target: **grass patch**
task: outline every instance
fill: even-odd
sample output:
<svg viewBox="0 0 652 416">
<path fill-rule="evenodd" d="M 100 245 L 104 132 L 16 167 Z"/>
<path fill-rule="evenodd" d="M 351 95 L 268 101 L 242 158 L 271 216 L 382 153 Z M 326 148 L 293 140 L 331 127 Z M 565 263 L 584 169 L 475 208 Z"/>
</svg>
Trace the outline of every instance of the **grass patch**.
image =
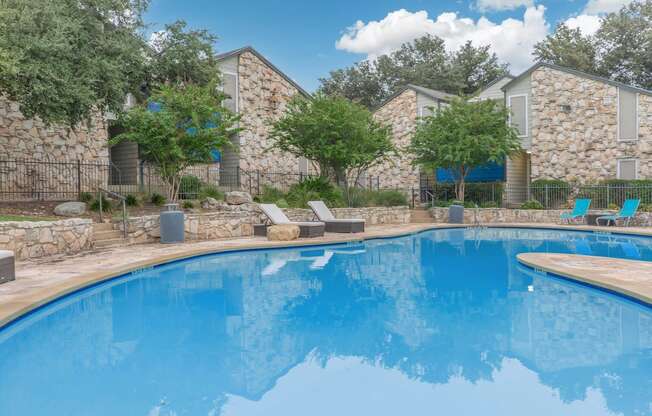
<svg viewBox="0 0 652 416">
<path fill-rule="evenodd" d="M 0 222 L 15 221 L 26 221 L 24 222 L 30 221 L 34 222 L 43 221 L 56 221 L 62 218 L 52 217 L 26 216 L 22 215 L 6 215 L 0 214 Z"/>
</svg>

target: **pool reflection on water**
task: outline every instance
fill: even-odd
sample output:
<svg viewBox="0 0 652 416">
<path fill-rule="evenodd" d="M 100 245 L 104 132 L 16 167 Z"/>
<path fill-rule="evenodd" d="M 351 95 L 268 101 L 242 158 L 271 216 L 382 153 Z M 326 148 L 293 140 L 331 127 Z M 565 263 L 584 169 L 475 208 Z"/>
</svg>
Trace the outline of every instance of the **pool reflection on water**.
<svg viewBox="0 0 652 416">
<path fill-rule="evenodd" d="M 244 252 L 208 256 L 175 263 L 118 279 L 60 300 L 0 331 L 0 415 L 74 415 L 398 415 L 454 414 L 459 415 L 641 415 L 652 414 L 652 309 L 610 294 L 537 273 L 519 265 L 514 257 L 521 252 L 573 252 L 652 261 L 652 239 L 545 230 L 503 229 L 437 230 L 407 237 L 321 247 Z"/>
</svg>

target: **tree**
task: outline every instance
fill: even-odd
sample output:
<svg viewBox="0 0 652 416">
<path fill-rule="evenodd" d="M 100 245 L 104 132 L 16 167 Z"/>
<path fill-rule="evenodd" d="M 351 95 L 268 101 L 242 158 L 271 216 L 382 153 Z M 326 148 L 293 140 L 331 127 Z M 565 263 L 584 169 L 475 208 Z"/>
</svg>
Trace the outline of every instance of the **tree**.
<svg viewBox="0 0 652 416">
<path fill-rule="evenodd" d="M 508 67 L 499 63 L 495 54 L 490 54 L 488 46 L 475 47 L 469 42 L 456 51 L 447 52 L 442 38 L 427 35 L 411 42 L 403 44 L 396 52 L 378 57 L 375 61 L 368 60 L 357 63 L 351 67 L 332 71 L 329 77 L 320 79 L 320 91 L 328 95 L 345 97 L 369 108 L 376 107 L 392 94 L 409 83 L 454 94 L 469 94 L 506 73 Z"/>
<path fill-rule="evenodd" d="M 418 125 L 408 150 L 415 156 L 414 163 L 429 168 L 448 168 L 453 174 L 457 199 L 464 202 L 465 179 L 474 168 L 491 162 L 502 163 L 511 155 L 520 150 L 520 140 L 515 130 L 507 124 L 508 110 L 493 100 L 474 102 L 458 99 L 434 115 L 424 117 Z"/>
<path fill-rule="evenodd" d="M 350 203 L 350 184 L 356 184 L 362 173 L 371 167 L 383 162 L 395 149 L 391 141 L 391 129 L 375 120 L 370 112 L 362 106 L 341 97 L 331 97 L 317 93 L 313 100 L 295 96 L 288 105 L 284 117 L 273 123 L 270 137 L 273 142 L 273 148 L 314 161 L 319 167 L 321 175 L 325 177 L 334 175 L 338 184 L 343 186 L 347 202 Z"/>
<path fill-rule="evenodd" d="M 168 186 L 168 199 L 176 201 L 183 171 L 190 166 L 212 162 L 212 151 L 230 145 L 229 137 L 241 130 L 236 127 L 239 118 L 222 105 L 226 96 L 217 89 L 215 82 L 204 85 L 164 85 L 153 92 L 149 102 L 156 102 L 160 107 L 160 111 L 149 111 L 146 105 L 134 107 L 123 115 L 120 121 L 126 132 L 111 140 L 112 146 L 126 140 L 138 143 L 142 160 L 152 163 Z"/>
<path fill-rule="evenodd" d="M 121 111 L 126 93 L 137 89 L 143 77 L 145 58 L 143 51 L 144 43 L 139 31 L 144 27 L 141 16 L 147 4 L 147 0 L 61 0 L 53 1 L 31 0 L 0 0 L 0 57 L 5 63 L 0 66 L 0 89 L 10 99 L 19 103 L 21 111 L 28 117 L 39 116 L 46 124 L 63 123 L 73 127 L 82 121 L 89 120 L 96 111 Z"/>
<path fill-rule="evenodd" d="M 213 81 L 218 77 L 219 69 L 213 48 L 213 46 L 218 37 L 205 30 L 186 30 L 186 21 L 178 21 L 165 26 L 164 30 L 156 33 L 153 37 L 151 42 L 151 59 L 149 67 L 149 76 L 153 85 L 168 84 L 186 84 L 191 83 L 203 85 Z"/>
<path fill-rule="evenodd" d="M 618 12 L 608 14 L 604 19 L 599 30 L 596 34 L 597 48 L 601 57 L 599 65 L 600 71 L 621 82 L 646 88 L 652 90 L 652 0 L 636 1 L 624 7 Z"/>
<path fill-rule="evenodd" d="M 542 41 L 537 43 L 534 48 L 533 55 L 535 59 L 544 62 L 571 68 L 594 74 L 599 74 L 596 53 L 596 45 L 593 38 L 584 36 L 579 28 L 571 29 L 565 24 L 561 23 L 557 27 L 554 33 L 550 34 Z"/>
</svg>

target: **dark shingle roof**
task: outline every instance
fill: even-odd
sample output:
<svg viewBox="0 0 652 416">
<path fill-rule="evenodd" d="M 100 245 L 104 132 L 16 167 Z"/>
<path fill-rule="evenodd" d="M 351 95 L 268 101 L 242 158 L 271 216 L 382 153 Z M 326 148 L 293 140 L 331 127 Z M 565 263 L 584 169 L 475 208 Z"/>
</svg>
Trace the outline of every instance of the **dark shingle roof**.
<svg viewBox="0 0 652 416">
<path fill-rule="evenodd" d="M 302 94 L 307 97 L 311 97 L 311 95 L 298 84 L 268 60 L 251 46 L 247 46 L 240 48 L 220 54 L 216 55 L 216 59 L 219 61 L 224 60 L 233 56 L 238 56 L 245 52 L 249 52 L 255 55 L 259 59 L 276 72 L 299 91 Z"/>
<path fill-rule="evenodd" d="M 652 91 L 642 88 L 636 87 L 604 77 L 594 75 L 573 69 L 557 65 L 543 62 L 538 62 L 508 83 L 502 87 L 503 92 L 511 85 L 517 82 L 525 77 L 530 75 L 532 72 L 541 67 L 545 67 L 564 72 L 577 76 L 582 77 L 611 85 L 628 90 L 648 95 L 652 95 Z"/>
</svg>

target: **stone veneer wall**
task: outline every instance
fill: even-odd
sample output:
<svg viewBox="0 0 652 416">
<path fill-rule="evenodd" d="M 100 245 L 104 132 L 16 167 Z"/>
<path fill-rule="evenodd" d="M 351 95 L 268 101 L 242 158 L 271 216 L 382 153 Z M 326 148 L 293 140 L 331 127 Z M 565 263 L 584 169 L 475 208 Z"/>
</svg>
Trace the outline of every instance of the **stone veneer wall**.
<svg viewBox="0 0 652 416">
<path fill-rule="evenodd" d="M 400 224 L 408 224 L 411 216 L 409 207 L 405 206 L 397 206 L 395 207 L 376 207 L 354 208 L 332 208 L 331 210 L 335 217 L 344 219 L 348 218 L 365 219 L 367 225 Z M 293 209 L 283 209 L 290 220 L 297 221 L 313 221 L 317 219 L 311 209 Z"/>
<path fill-rule="evenodd" d="M 91 219 L 68 219 L 59 221 L 47 222 L 0 222 L 0 249 L 14 251 L 17 260 L 23 260 L 63 254 L 75 254 L 92 248 L 93 240 L 93 228 Z"/>
<path fill-rule="evenodd" d="M 652 96 L 639 93 L 639 140 L 635 142 L 625 142 L 617 140 L 618 116 L 618 88 L 605 83 L 546 67 L 540 67 L 531 74 L 532 95 L 531 100 L 531 131 L 532 137 L 531 160 L 531 179 L 552 178 L 585 183 L 617 177 L 617 159 L 631 157 L 640 158 L 639 175 L 644 178 L 652 176 Z M 571 110 L 568 114 L 560 110 L 560 105 L 570 105 Z"/>
<path fill-rule="evenodd" d="M 419 188 L 419 169 L 412 165 L 412 158 L 404 150 L 410 143 L 417 121 L 417 95 L 414 90 L 408 89 L 374 112 L 374 116 L 377 120 L 392 126 L 393 143 L 400 151 L 399 155 L 391 158 L 391 160 L 371 168 L 366 174 L 380 177 L 380 188 L 397 188 L 408 189 L 414 187 Z"/>
<path fill-rule="evenodd" d="M 286 105 L 295 94 L 300 92 L 279 74 L 267 65 L 251 52 L 244 52 L 239 57 L 239 110 L 242 115 L 241 126 L 244 130 L 240 135 L 240 168 L 249 171 L 259 170 L 269 172 L 299 173 L 299 162 L 295 156 L 279 151 L 265 151 L 271 146 L 269 120 L 277 120 L 283 115 Z"/>
<path fill-rule="evenodd" d="M 569 210 L 537 210 L 517 209 L 495 208 L 478 208 L 477 213 L 479 222 L 484 224 L 499 223 L 560 223 L 560 215 L 564 212 L 569 212 Z M 429 211 L 435 222 L 444 223 L 448 222 L 448 208 L 433 207 Z M 647 226 L 652 225 L 652 213 L 644 212 L 639 212 L 634 220 L 630 221 L 630 225 Z M 476 210 L 471 208 L 464 211 L 464 223 L 472 225 L 475 221 Z M 600 213 L 609 212 L 604 210 L 590 212 Z"/>
<path fill-rule="evenodd" d="M 106 126 L 101 117 L 94 117 L 89 127 L 81 125 L 75 130 L 71 130 L 65 126 L 47 126 L 39 119 L 27 119 L 20 111 L 18 103 L 10 101 L 4 97 L 0 97 L 0 159 L 20 159 L 24 158 L 42 160 L 83 160 L 87 162 L 107 162 L 109 155 L 107 143 L 108 133 Z"/>
</svg>

